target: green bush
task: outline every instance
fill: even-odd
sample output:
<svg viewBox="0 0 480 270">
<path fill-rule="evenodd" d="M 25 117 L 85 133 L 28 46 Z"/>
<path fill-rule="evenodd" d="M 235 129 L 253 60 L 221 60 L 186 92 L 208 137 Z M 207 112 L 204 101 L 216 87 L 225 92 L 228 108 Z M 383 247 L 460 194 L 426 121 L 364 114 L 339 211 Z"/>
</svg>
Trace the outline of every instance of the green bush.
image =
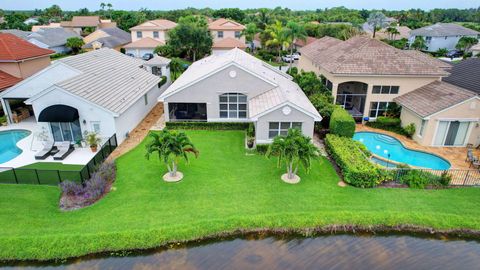
<svg viewBox="0 0 480 270">
<path fill-rule="evenodd" d="M 408 124 L 408 125 L 404 127 L 404 131 L 406 135 L 408 138 L 412 138 L 415 133 L 416 129 L 415 124 L 413 123 L 412 123 Z"/>
<path fill-rule="evenodd" d="M 250 124 L 246 122 L 166 122 L 166 127 L 169 129 L 204 130 L 247 130 Z"/>
<path fill-rule="evenodd" d="M 400 118 L 396 118 L 388 117 L 381 116 L 376 119 L 376 121 L 368 122 L 365 124 L 370 127 L 389 131 L 402 135 L 406 136 L 407 135 L 405 131 L 401 126 L 401 122 Z"/>
<path fill-rule="evenodd" d="M 323 118 L 321 122 L 322 127 L 327 128 L 329 128 L 330 119 L 333 112 L 337 105 L 333 104 L 333 96 L 325 94 L 314 94 L 309 97 L 309 98 L 311 102 Z"/>
<path fill-rule="evenodd" d="M 428 186 L 437 187 L 445 187 L 449 185 L 451 181 L 451 177 L 446 170 L 439 176 L 427 171 L 418 170 L 412 169 L 413 170 L 400 171 L 403 173 L 399 179 L 400 183 L 407 184 L 411 188 L 416 188 L 423 189 Z"/>
<path fill-rule="evenodd" d="M 269 144 L 258 144 L 257 143 L 256 148 L 257 153 L 262 154 L 260 155 L 265 155 L 267 153 L 269 146 Z"/>
<path fill-rule="evenodd" d="M 367 151 L 366 149 L 361 147 L 362 144 L 352 139 L 331 134 L 327 134 L 325 142 L 328 150 L 331 156 L 342 170 L 344 181 L 356 187 L 369 188 L 374 187 L 386 179 L 387 175 L 382 173 L 380 169 L 369 161 L 363 152 Z"/>
<path fill-rule="evenodd" d="M 162 76 L 161 79 L 161 80 L 158 84 L 158 86 L 159 88 L 164 85 L 167 81 L 167 77 L 166 76 Z"/>
<path fill-rule="evenodd" d="M 247 132 L 247 137 L 255 137 L 255 128 L 253 123 L 249 123 L 248 125 Z"/>
<path fill-rule="evenodd" d="M 330 119 L 330 132 L 337 135 L 352 138 L 354 134 L 355 130 L 355 122 L 353 118 L 347 111 L 340 107 L 336 107 L 333 112 Z"/>
</svg>

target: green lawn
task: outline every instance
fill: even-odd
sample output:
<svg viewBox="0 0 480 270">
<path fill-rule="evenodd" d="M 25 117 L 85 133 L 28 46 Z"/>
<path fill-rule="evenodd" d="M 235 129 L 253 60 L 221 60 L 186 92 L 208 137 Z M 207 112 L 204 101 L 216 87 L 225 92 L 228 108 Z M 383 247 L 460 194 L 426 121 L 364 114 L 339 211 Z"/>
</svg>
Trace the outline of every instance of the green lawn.
<svg viewBox="0 0 480 270">
<path fill-rule="evenodd" d="M 206 235 L 238 229 L 269 228 L 302 228 L 336 224 L 381 225 L 411 224 L 441 229 L 464 228 L 480 230 L 480 189 L 472 188 L 443 190 L 373 189 L 342 188 L 337 186 L 338 177 L 326 158 L 315 161 L 310 174 L 300 171 L 302 181 L 297 185 L 284 184 L 280 179 L 283 169 L 277 168 L 275 160 L 269 160 L 262 156 L 244 154 L 244 133 L 239 131 L 187 131 L 200 151 L 200 158 L 191 160 L 189 166 L 181 165 L 180 170 L 186 175 L 181 183 L 165 183 L 160 179 L 167 169 L 155 158 L 144 160 L 144 143 L 117 160 L 118 174 L 115 190 L 97 204 L 79 211 L 63 213 L 58 210 L 59 189 L 55 187 L 27 185 L 0 185 L 0 259 L 44 259 L 76 256 L 101 251 L 154 247 L 167 241 L 192 239 Z"/>
</svg>

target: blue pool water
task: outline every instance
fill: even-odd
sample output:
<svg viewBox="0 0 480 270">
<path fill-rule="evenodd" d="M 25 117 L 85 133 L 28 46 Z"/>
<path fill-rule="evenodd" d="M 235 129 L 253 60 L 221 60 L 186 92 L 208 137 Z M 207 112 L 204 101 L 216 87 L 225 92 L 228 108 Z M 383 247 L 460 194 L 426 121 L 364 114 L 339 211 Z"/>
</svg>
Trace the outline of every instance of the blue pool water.
<svg viewBox="0 0 480 270">
<path fill-rule="evenodd" d="M 24 138 L 28 136 L 32 132 L 25 130 L 10 130 L 8 131 L 0 131 L 0 164 L 8 161 L 14 158 L 22 153 L 22 150 L 16 146 L 17 142 Z"/>
<path fill-rule="evenodd" d="M 441 170 L 449 169 L 451 165 L 448 161 L 436 155 L 420 151 L 411 150 L 403 146 L 401 142 L 395 138 L 387 135 L 373 132 L 356 132 L 353 139 L 362 142 L 373 154 L 396 162 L 403 163 L 413 166 Z M 391 157 L 387 157 L 389 153 Z"/>
</svg>

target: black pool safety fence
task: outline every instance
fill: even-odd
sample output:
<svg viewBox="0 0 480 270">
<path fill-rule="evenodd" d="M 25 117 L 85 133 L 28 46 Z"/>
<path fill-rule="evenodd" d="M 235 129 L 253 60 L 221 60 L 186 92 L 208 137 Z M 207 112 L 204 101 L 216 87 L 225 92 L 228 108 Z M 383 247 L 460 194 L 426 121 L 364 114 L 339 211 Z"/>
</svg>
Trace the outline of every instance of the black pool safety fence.
<svg viewBox="0 0 480 270">
<path fill-rule="evenodd" d="M 0 184 L 22 184 L 45 185 L 51 185 L 55 186 L 63 181 L 68 180 L 83 183 L 87 180 L 90 179 L 92 174 L 96 169 L 118 146 L 116 135 L 115 133 L 114 135 L 104 142 L 95 155 L 90 161 L 79 170 L 64 170 L 24 168 L 0 167 Z"/>
</svg>

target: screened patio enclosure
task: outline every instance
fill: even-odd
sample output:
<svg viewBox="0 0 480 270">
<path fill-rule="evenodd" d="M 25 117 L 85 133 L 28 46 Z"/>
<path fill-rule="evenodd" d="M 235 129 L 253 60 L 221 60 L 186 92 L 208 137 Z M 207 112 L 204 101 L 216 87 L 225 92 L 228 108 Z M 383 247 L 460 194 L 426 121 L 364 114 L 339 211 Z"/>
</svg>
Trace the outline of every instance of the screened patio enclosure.
<svg viewBox="0 0 480 270">
<path fill-rule="evenodd" d="M 361 120 L 364 114 L 368 85 L 364 83 L 360 82 L 353 81 L 351 82 L 346 82 L 339 84 L 336 97 L 336 104 L 342 106 L 346 110 L 357 120 Z"/>
<path fill-rule="evenodd" d="M 169 117 L 170 121 L 207 121 L 207 110 L 206 103 L 168 103 Z"/>
<path fill-rule="evenodd" d="M 69 141 L 74 143 L 82 139 L 82 133 L 80 125 L 79 118 L 78 110 L 72 107 L 65 105 L 54 105 L 48 107 L 41 111 L 38 117 L 38 122 L 47 122 L 50 127 L 54 141 Z"/>
</svg>

